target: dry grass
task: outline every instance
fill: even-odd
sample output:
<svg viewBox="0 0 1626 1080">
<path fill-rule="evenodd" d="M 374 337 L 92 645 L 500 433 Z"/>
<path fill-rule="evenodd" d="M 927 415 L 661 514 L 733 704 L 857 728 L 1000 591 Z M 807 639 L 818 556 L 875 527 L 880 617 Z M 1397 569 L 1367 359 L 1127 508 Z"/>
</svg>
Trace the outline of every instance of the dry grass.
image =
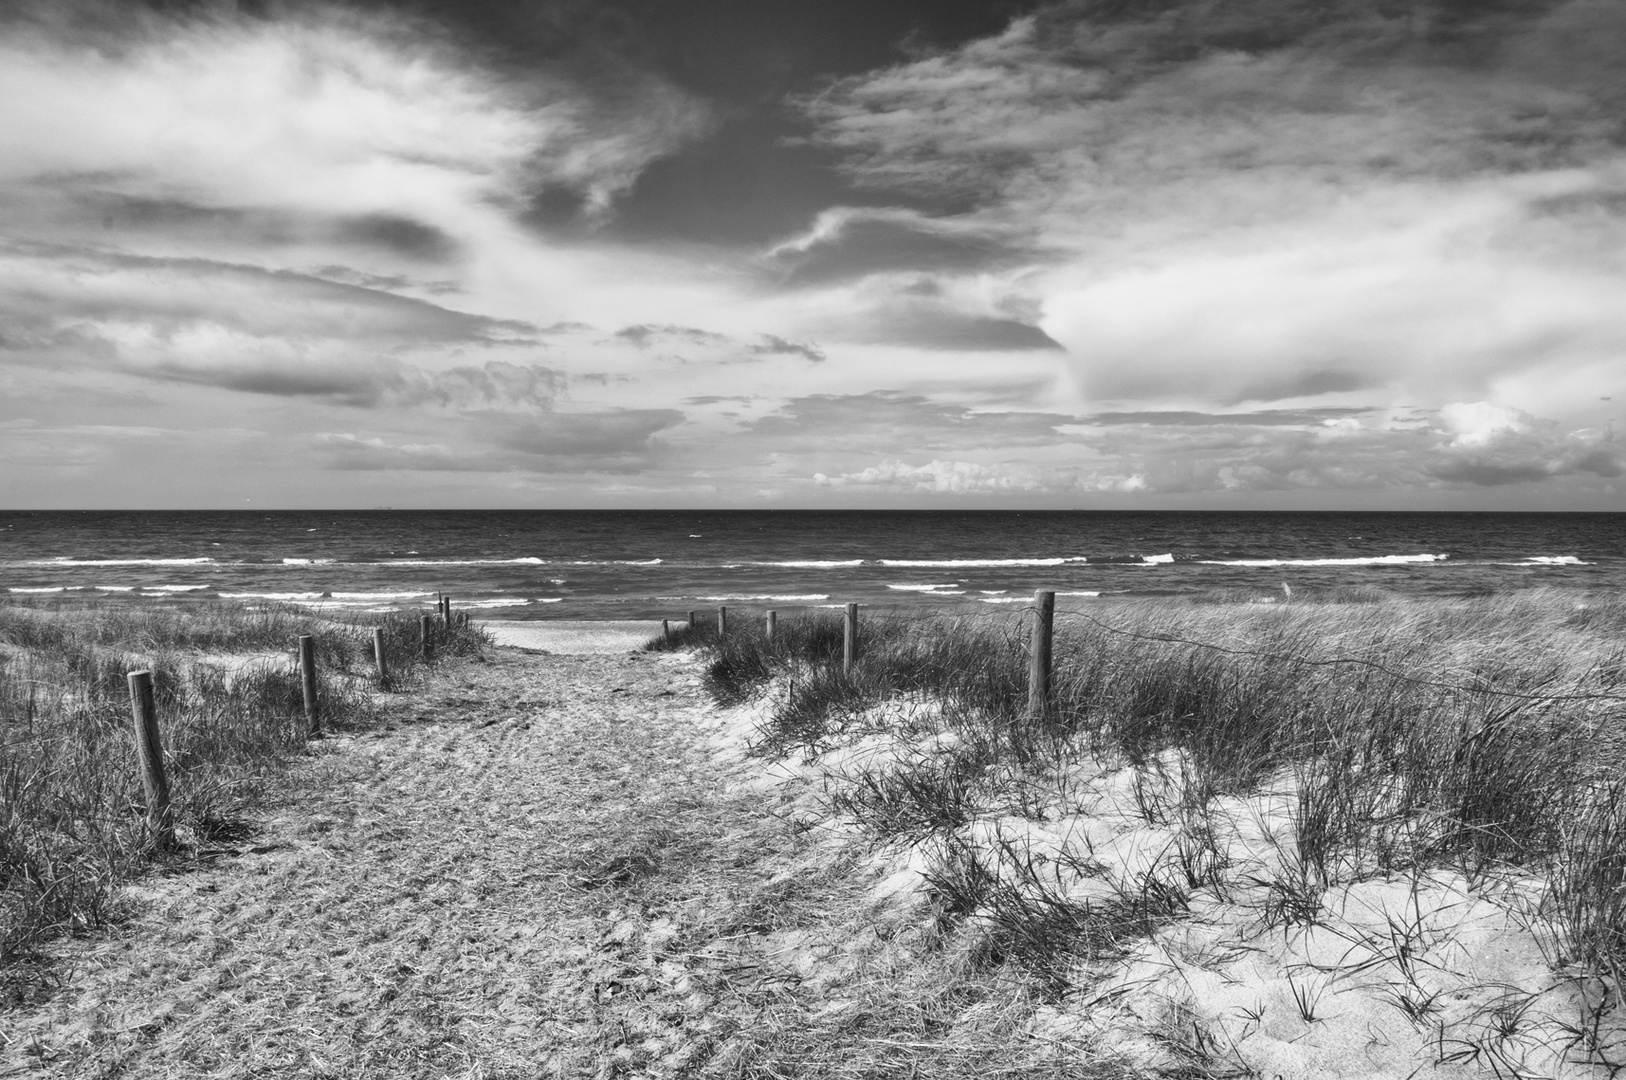
<svg viewBox="0 0 1626 1080">
<path fill-rule="evenodd" d="M 1491 889 L 1516 878 L 1542 882 L 1533 918 L 1554 929 L 1547 957 L 1554 976 L 1606 986 L 1583 1029 L 1626 988 L 1626 749 L 1626 607 L 1621 597 L 1535 592 L 1495 598 L 1411 600 L 1363 595 L 1258 604 L 1258 597 L 1207 597 L 1195 602 L 1101 604 L 1057 615 L 1054 698 L 1039 716 L 1026 709 L 1026 625 L 1018 618 L 865 618 L 857 670 L 841 671 L 839 618 L 819 615 L 786 625 L 772 642 L 753 624 L 705 640 L 708 688 L 720 703 L 761 700 L 760 753 L 836 761 L 848 746 L 891 746 L 868 763 L 829 768 L 827 808 L 881 842 L 926 852 L 924 880 L 948 933 L 982 969 L 1024 971 L 1042 998 L 1077 994 L 1104 962 L 1128 959 L 1199 905 L 1249 912 L 1257 930 L 1294 933 L 1329 922 L 1328 899 L 1368 881 L 1442 873 Z M 1084 797 L 1068 788 L 1086 774 L 1127 777 L 1123 795 L 1132 818 L 1169 840 L 1155 861 L 1108 880 L 1087 847 L 1033 845 L 1031 834 Z M 1286 817 L 1268 868 L 1235 866 L 1237 822 L 1222 811 L 1269 797 Z M 1189 1017 L 1182 1059 L 1218 1069 L 1227 1054 Z M 1405 979 L 1391 992 L 1428 1022 L 1432 998 Z M 1608 1065 L 1622 1049 L 1593 1031 L 1592 1062 Z M 1017 840 L 981 827 L 1011 815 L 1028 823 Z M 1303 1023 L 1320 1023 L 1311 983 L 1301 980 Z"/>
<path fill-rule="evenodd" d="M 333 625 L 292 610 L 211 604 L 173 606 L 0 604 L 0 977 L 0 1007 L 40 991 L 39 946 L 54 935 L 87 931 L 117 915 L 117 887 L 142 867 L 204 857 L 238 833 L 264 776 L 304 750 L 308 734 L 300 679 L 288 658 L 299 635 L 312 634 L 318 642 L 318 701 L 325 729 L 343 731 L 373 722 L 371 625 Z M 177 827 L 175 843 L 158 847 L 146 830 L 133 745 L 126 674 L 140 667 L 152 670 Z M 397 683 L 412 681 L 418 629 L 401 616 L 383 622 Z M 479 633 L 462 629 L 442 645 L 444 654 L 478 648 Z"/>
</svg>

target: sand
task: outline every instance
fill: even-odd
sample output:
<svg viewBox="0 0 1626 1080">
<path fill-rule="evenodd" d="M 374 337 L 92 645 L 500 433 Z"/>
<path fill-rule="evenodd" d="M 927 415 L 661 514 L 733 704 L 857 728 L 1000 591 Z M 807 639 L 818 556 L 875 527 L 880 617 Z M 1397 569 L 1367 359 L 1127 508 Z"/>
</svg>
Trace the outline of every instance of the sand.
<svg viewBox="0 0 1626 1080">
<path fill-rule="evenodd" d="M 565 620 L 531 621 L 498 620 L 478 620 L 477 625 L 486 630 L 500 646 L 565 655 L 597 655 L 629 652 L 638 648 L 661 631 L 661 622 L 628 620 L 608 621 Z"/>
</svg>

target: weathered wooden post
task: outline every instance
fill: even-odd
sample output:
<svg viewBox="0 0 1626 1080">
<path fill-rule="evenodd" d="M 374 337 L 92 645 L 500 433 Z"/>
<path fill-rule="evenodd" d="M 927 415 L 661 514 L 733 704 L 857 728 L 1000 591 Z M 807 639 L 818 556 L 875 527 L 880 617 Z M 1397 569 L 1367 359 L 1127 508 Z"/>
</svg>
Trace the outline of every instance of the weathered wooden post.
<svg viewBox="0 0 1626 1080">
<path fill-rule="evenodd" d="M 858 603 L 850 602 L 845 606 L 844 631 L 844 674 L 850 676 L 856 663 L 858 651 Z"/>
<path fill-rule="evenodd" d="M 727 616 L 727 610 L 726 606 L 719 606 L 717 610 L 717 631 L 720 638 L 726 634 Z"/>
<path fill-rule="evenodd" d="M 381 687 L 386 685 L 388 681 L 388 675 L 385 645 L 385 634 L 382 627 L 375 627 L 372 634 L 376 669 L 379 683 Z"/>
<path fill-rule="evenodd" d="M 305 714 L 308 722 L 308 733 L 312 736 L 320 735 L 320 718 L 318 709 L 315 648 L 315 638 L 309 635 L 303 635 L 298 638 L 301 676 Z"/>
<path fill-rule="evenodd" d="M 696 630 L 698 628 L 697 613 L 692 610 L 688 612 L 688 627 L 691 632 Z"/>
<path fill-rule="evenodd" d="M 420 639 L 420 659 L 427 664 L 432 658 L 432 617 L 427 614 L 421 614 L 419 619 Z"/>
<path fill-rule="evenodd" d="M 1028 712 L 1030 717 L 1041 720 L 1048 712 L 1051 694 L 1051 669 L 1055 591 L 1037 590 L 1034 595 L 1034 605 L 1030 641 L 1029 691 Z"/>
<path fill-rule="evenodd" d="M 442 594 L 440 602 L 440 613 L 443 626 L 449 630 L 452 626 L 452 620 L 451 599 L 449 595 Z"/>
<path fill-rule="evenodd" d="M 672 637 L 669 620 L 663 618 L 662 623 L 662 638 L 663 642 L 670 644 Z"/>
<path fill-rule="evenodd" d="M 155 843 L 166 847 L 172 840 L 172 821 L 169 791 L 163 761 L 162 749 L 157 720 L 151 670 L 140 670 L 127 673 L 136 744 L 146 802 L 146 822 Z"/>
<path fill-rule="evenodd" d="M 777 610 L 769 610 L 766 614 L 766 622 L 765 631 L 766 637 L 770 642 L 774 639 L 776 631 L 777 615 Z"/>
</svg>

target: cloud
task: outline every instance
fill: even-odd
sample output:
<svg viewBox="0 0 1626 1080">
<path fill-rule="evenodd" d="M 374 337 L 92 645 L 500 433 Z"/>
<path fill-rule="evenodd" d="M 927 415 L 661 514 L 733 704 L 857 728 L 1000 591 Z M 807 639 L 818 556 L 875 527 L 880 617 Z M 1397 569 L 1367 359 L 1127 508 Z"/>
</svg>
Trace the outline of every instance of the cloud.
<svg viewBox="0 0 1626 1080">
<path fill-rule="evenodd" d="M 132 372 L 153 380 L 214 387 L 267 396 L 324 398 L 341 405 L 372 408 L 387 404 L 402 407 L 433 405 L 457 409 L 507 407 L 527 411 L 549 411 L 568 380 L 562 373 L 541 366 L 489 361 L 481 367 L 456 367 L 442 371 L 431 371 L 382 359 L 369 365 L 261 364 L 246 366 L 192 366 L 164 364 Z"/>
<path fill-rule="evenodd" d="M 500 345 L 533 344 L 536 328 L 523 320 L 493 318 L 378 289 L 290 271 L 191 257 L 159 257 L 88 248 L 20 242 L 0 243 L 0 312 L 21 321 L 103 337 L 114 342 L 146 336 L 162 338 L 204 328 L 253 338 L 304 341 L 327 339 L 375 347 L 451 344 Z"/>
<path fill-rule="evenodd" d="M 674 410 L 616 410 L 596 413 L 552 413 L 529 417 L 506 412 L 468 413 L 454 429 L 436 441 L 407 441 L 350 432 L 328 432 L 315 436 L 316 446 L 326 454 L 329 468 L 348 471 L 521 472 L 542 474 L 638 472 L 648 467 L 658 449 L 652 436 L 684 421 L 683 414 Z"/>
<path fill-rule="evenodd" d="M 822 212 L 804 234 L 771 248 L 764 260 L 784 284 L 792 286 L 815 285 L 898 271 L 963 272 L 1021 264 L 1033 256 L 1028 245 L 1012 245 L 1002 231 L 899 209 L 838 207 Z"/>
<path fill-rule="evenodd" d="M 1044 445 L 1067 441 L 1057 428 L 1078 421 L 1075 417 L 1041 412 L 977 411 L 955 404 L 939 402 L 922 395 L 885 391 L 853 395 L 810 395 L 795 398 L 748 426 L 754 439 L 783 446 L 833 441 L 872 452 L 891 448 L 923 450 Z"/>
<path fill-rule="evenodd" d="M 1615 118 L 1626 99 L 1626 74 L 1601 58 L 1626 38 L 1626 7 L 1592 0 L 1466 5 L 1435 0 L 1399 6 L 1355 0 L 1305 6 L 1250 0 L 1124 4 L 1085 0 L 1052 4 L 996 36 L 840 81 L 802 105 L 850 179 L 916 209 L 836 214 L 775 255 L 783 260 L 837 254 L 845 236 L 854 244 L 846 270 L 865 273 L 865 235 L 923 236 L 912 255 L 940 287 L 996 289 L 1035 312 L 1005 316 L 1064 345 L 1079 383 L 1094 401 L 1220 405 L 1361 395 L 1441 404 L 1519 386 L 1576 382 L 1626 349 L 1626 319 L 1604 298 L 1622 289 L 1626 144 Z M 995 244 L 989 261 L 956 263 L 955 239 Z M 1550 397 L 1541 407 L 1571 411 L 1581 406 Z"/>
<path fill-rule="evenodd" d="M 814 363 L 823 362 L 826 358 L 825 353 L 813 344 L 793 342 L 771 334 L 760 334 L 761 342 L 748 348 L 751 354 L 760 356 L 789 355 L 800 356 Z"/>
<path fill-rule="evenodd" d="M 870 340 L 937 350 L 978 352 L 1062 350 L 1062 345 L 1040 328 L 1014 319 L 968 314 L 939 305 L 918 302 L 898 301 L 881 308 L 873 309 L 861 323 L 859 333 Z"/>
<path fill-rule="evenodd" d="M 1375 411 L 1368 407 L 1324 408 L 1258 410 L 1240 413 L 1216 413 L 1183 411 L 1099 412 L 1080 417 L 1077 423 L 1095 426 L 1120 426 L 1129 425 L 1193 427 L 1266 426 L 1302 426 L 1355 417 Z"/>
<path fill-rule="evenodd" d="M 472 198 L 517 198 L 541 181 L 577 190 L 589 205 L 602 208 L 628 187 L 643 166 L 704 129 L 705 113 L 691 98 L 651 81 L 608 100 L 543 68 L 522 75 L 473 66 L 444 33 L 428 22 L 332 7 L 287 9 L 268 19 L 211 11 L 180 18 L 102 7 L 99 21 L 50 18 L 50 7 L 35 7 L 47 17 L 11 21 L 0 50 L 0 181 L 55 175 L 128 196 L 161 200 L 181 196 L 202 204 L 313 209 L 354 215 L 358 239 L 410 248 L 440 241 L 404 222 L 434 223 Z"/>
<path fill-rule="evenodd" d="M 1439 420 L 1449 438 L 1428 459 L 1428 472 L 1441 479 L 1483 486 L 1497 486 L 1575 474 L 1590 474 L 1611 479 L 1626 474 L 1626 453 L 1608 434 L 1591 430 L 1561 432 L 1556 423 L 1540 420 L 1522 411 L 1479 402 L 1453 403 L 1440 410 Z"/>
<path fill-rule="evenodd" d="M 636 324 L 621 328 L 614 333 L 614 337 L 625 340 L 642 349 L 661 339 L 673 339 L 698 345 L 722 345 L 730 343 L 731 339 L 726 335 L 692 327 L 673 325 Z"/>
<path fill-rule="evenodd" d="M 900 493 L 943 495 L 1021 495 L 1102 492 L 1132 493 L 1146 489 L 1144 478 L 1137 476 L 1107 476 L 1064 469 L 1042 469 L 1027 465 L 989 465 L 965 461 L 947 461 L 934 459 L 924 465 L 910 465 L 900 461 L 890 461 L 855 472 L 834 476 L 818 473 L 813 478 L 816 486 L 832 488 L 867 488 Z"/>
</svg>

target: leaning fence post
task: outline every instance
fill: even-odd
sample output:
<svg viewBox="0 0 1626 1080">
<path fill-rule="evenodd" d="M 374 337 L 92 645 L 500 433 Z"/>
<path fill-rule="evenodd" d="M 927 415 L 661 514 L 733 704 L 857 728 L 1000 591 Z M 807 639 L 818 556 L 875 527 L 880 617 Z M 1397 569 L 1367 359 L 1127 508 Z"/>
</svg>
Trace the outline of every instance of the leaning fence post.
<svg viewBox="0 0 1626 1080">
<path fill-rule="evenodd" d="M 717 628 L 718 636 L 722 637 L 726 634 L 727 620 L 727 606 L 719 606 L 717 616 Z"/>
<path fill-rule="evenodd" d="M 372 633 L 376 669 L 380 686 L 386 685 L 388 681 L 388 675 L 385 645 L 385 633 L 383 627 L 375 627 Z"/>
<path fill-rule="evenodd" d="M 315 638 L 309 635 L 303 635 L 298 638 L 301 676 L 305 714 L 308 722 L 308 731 L 311 736 L 320 735 L 320 719 L 318 707 L 315 650 Z"/>
<path fill-rule="evenodd" d="M 672 637 L 669 620 L 663 618 L 662 623 L 662 640 L 666 643 L 670 643 Z"/>
<path fill-rule="evenodd" d="M 136 743 L 146 801 L 146 822 L 159 846 L 167 846 L 172 837 L 170 797 L 163 761 L 161 741 L 157 723 L 151 670 L 139 670 L 128 673 L 127 678 L 131 700 Z"/>
<path fill-rule="evenodd" d="M 777 614 L 777 610 L 769 610 L 766 614 L 766 623 L 765 632 L 767 640 L 772 641 L 776 633 Z"/>
<path fill-rule="evenodd" d="M 857 658 L 858 648 L 858 604 L 854 602 L 846 603 L 844 622 L 844 663 L 843 670 L 845 675 L 851 675 Z"/>
<path fill-rule="evenodd" d="M 1028 710 L 1029 716 L 1036 719 L 1044 716 L 1050 706 L 1052 647 L 1055 591 L 1037 590 L 1034 595 L 1034 605 L 1030 641 L 1029 691 Z"/>
<path fill-rule="evenodd" d="M 426 663 L 432 659 L 432 617 L 427 614 L 421 614 L 419 619 L 420 641 L 419 655 L 421 660 Z"/>
</svg>

